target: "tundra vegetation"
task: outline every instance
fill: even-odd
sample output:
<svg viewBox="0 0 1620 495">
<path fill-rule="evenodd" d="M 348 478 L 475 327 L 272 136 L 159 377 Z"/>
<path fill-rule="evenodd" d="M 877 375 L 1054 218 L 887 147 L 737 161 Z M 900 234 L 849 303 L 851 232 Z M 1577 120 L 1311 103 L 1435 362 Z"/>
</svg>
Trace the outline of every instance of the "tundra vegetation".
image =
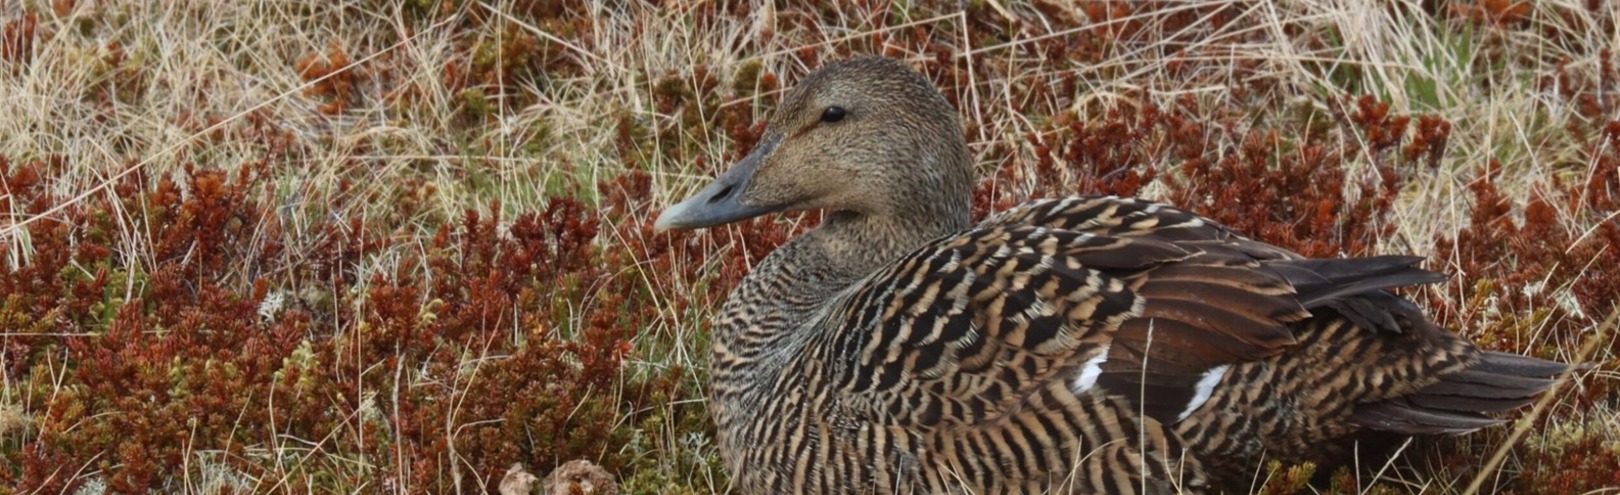
<svg viewBox="0 0 1620 495">
<path fill-rule="evenodd" d="M 1620 54 L 1611 53 L 1620 6 L 1599 0 L 1435 0 L 1402 2 L 945 0 L 816 2 L 790 7 L 743 1 L 373 0 L 235 2 L 127 2 L 15 0 L 0 5 L 0 493 L 477 492 L 494 490 L 513 463 L 540 475 L 572 459 L 590 459 L 617 475 L 624 493 L 713 493 L 727 490 L 705 405 L 708 317 L 754 261 L 818 220 L 817 214 L 775 216 L 695 233 L 653 233 L 652 218 L 750 149 L 785 86 L 823 62 L 862 53 L 901 57 L 929 76 L 960 111 L 982 177 L 975 194 L 977 215 L 1033 197 L 1079 193 L 1138 195 L 1194 209 L 1259 239 L 1314 256 L 1419 253 L 1449 281 L 1407 292 L 1442 324 L 1487 348 L 1597 365 L 1500 428 L 1406 446 L 1399 462 L 1333 474 L 1331 483 L 1306 486 L 1316 467 L 1270 463 L 1255 470 L 1254 493 L 1583 493 L 1620 487 L 1620 391 L 1615 390 L 1616 304 L 1620 291 Z"/>
</svg>

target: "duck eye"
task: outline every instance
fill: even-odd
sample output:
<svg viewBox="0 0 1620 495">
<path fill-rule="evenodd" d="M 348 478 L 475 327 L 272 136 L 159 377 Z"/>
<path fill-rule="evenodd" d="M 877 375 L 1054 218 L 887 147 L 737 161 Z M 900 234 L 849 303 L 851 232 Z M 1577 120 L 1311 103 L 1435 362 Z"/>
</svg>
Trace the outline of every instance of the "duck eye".
<svg viewBox="0 0 1620 495">
<path fill-rule="evenodd" d="M 841 121 L 846 116 L 846 111 L 842 107 L 836 106 L 830 106 L 822 113 L 820 120 L 825 123 L 833 123 Z"/>
</svg>

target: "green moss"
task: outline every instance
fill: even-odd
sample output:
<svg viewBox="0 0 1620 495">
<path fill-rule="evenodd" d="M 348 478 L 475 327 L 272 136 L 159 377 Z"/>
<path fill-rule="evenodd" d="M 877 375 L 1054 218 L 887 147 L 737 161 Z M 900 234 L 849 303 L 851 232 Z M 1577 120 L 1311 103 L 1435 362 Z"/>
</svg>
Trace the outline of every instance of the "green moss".
<svg viewBox="0 0 1620 495">
<path fill-rule="evenodd" d="M 1273 460 L 1266 463 L 1264 483 L 1259 492 L 1262 495 L 1286 495 L 1298 493 L 1305 493 L 1316 470 L 1315 464 L 1308 462 L 1296 464 L 1286 464 L 1280 461 Z"/>
<path fill-rule="evenodd" d="M 494 105 L 490 103 L 488 97 L 481 88 L 468 88 L 459 93 L 458 98 L 462 103 L 462 107 L 463 114 L 475 120 L 483 120 L 495 114 L 497 109 Z"/>
</svg>

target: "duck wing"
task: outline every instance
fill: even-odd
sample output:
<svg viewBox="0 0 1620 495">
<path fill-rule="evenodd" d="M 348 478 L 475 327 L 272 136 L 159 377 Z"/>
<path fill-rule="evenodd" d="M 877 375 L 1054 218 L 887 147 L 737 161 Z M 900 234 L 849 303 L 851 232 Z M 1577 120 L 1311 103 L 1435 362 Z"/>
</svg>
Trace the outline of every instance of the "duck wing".
<svg viewBox="0 0 1620 495">
<path fill-rule="evenodd" d="M 1088 362 L 1095 366 L 1108 350 L 1121 323 L 1137 317 L 1145 301 L 1120 274 L 1137 273 L 1193 256 L 1192 252 L 1164 242 L 1104 236 L 1032 225 L 989 224 L 934 242 L 865 279 L 836 304 L 824 323 L 825 339 L 809 348 L 827 365 L 827 385 L 840 394 L 841 412 L 866 421 L 924 430 L 936 427 L 984 424 L 1001 420 L 1051 381 L 1074 377 Z"/>
<path fill-rule="evenodd" d="M 1144 303 L 1141 312 L 1120 324 L 1098 378 L 1105 389 L 1128 398 L 1142 413 L 1169 424 L 1182 420 L 1203 403 L 1231 365 L 1263 361 L 1299 344 L 1296 324 L 1318 314 L 1336 313 L 1363 330 L 1398 334 L 1429 324 L 1419 308 L 1385 289 L 1442 281 L 1445 275 L 1415 267 L 1423 259 L 1404 255 L 1341 259 L 1307 259 L 1281 248 L 1239 236 L 1219 224 L 1180 209 L 1131 198 L 1096 196 L 1040 201 L 1024 205 L 992 221 L 1084 232 L 1124 239 L 1161 241 L 1193 254 L 1174 261 L 1122 276 Z"/>
<path fill-rule="evenodd" d="M 1104 236 L 1040 226 L 992 223 L 930 244 L 864 279 L 832 304 L 817 325 L 824 329 L 806 349 L 804 367 L 820 381 L 802 389 L 829 393 L 822 418 L 835 428 L 875 437 L 863 444 L 882 447 L 899 467 L 914 465 L 930 491 L 966 486 L 980 492 L 1031 492 L 1075 490 L 1086 493 L 1169 493 L 1202 483 L 1201 470 L 1159 422 L 1139 417 L 1119 397 L 1095 391 L 1097 374 L 1122 323 L 1138 317 L 1145 302 L 1128 277 L 1197 254 L 1163 241 Z"/>
<path fill-rule="evenodd" d="M 1216 223 L 1178 209 L 1126 197 L 1073 197 L 1030 202 L 992 217 L 969 231 L 935 241 L 857 283 L 824 312 L 818 341 L 806 349 L 822 364 L 836 422 L 894 427 L 926 437 L 939 431 L 961 431 L 927 448 L 964 453 L 949 463 L 1015 458 L 1016 466 L 964 466 L 966 472 L 1000 469 L 1031 474 L 1092 452 L 1080 446 L 1147 438 L 1131 455 L 1147 454 L 1163 468 L 1183 447 L 1210 453 L 1223 448 L 1208 438 L 1180 439 L 1157 429 L 1180 422 L 1208 401 L 1232 408 L 1253 392 L 1268 403 L 1247 405 L 1254 414 L 1232 421 L 1235 436 L 1259 434 L 1253 422 L 1285 411 L 1292 401 L 1315 397 L 1334 404 L 1298 403 L 1309 421 L 1276 427 L 1278 435 L 1292 435 L 1313 425 L 1330 425 L 1289 439 L 1326 439 L 1358 428 L 1411 433 L 1463 431 L 1484 424 L 1482 413 L 1517 407 L 1550 383 L 1544 376 L 1561 369 L 1557 363 L 1480 354 L 1464 341 L 1433 326 L 1416 306 L 1386 289 L 1442 281 L 1445 275 L 1418 268 L 1419 257 L 1397 256 L 1310 260 L 1278 247 L 1238 236 Z M 1374 354 L 1353 370 L 1340 367 L 1266 379 L 1235 392 L 1221 388 L 1229 368 L 1238 374 L 1282 373 L 1341 353 Z M 1333 394 L 1328 380 L 1310 377 L 1350 375 L 1343 396 Z M 1132 457 L 1102 470 L 1131 471 L 1140 459 Z M 1281 400 L 1264 395 L 1267 388 L 1295 390 Z"/>
</svg>

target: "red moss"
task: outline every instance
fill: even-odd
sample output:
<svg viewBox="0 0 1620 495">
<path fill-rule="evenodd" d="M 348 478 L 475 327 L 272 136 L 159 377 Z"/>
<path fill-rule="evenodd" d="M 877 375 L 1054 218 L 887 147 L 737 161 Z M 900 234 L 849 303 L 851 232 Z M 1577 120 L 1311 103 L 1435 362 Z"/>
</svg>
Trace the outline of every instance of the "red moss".
<svg viewBox="0 0 1620 495">
<path fill-rule="evenodd" d="M 1620 229 L 1611 221 L 1599 223 L 1602 212 L 1616 211 L 1620 206 L 1612 192 L 1617 188 L 1612 168 L 1620 165 L 1620 159 L 1613 150 L 1593 157 L 1594 167 L 1586 180 L 1569 184 L 1556 180 L 1534 186 L 1522 210 L 1523 220 L 1514 219 L 1516 201 L 1503 195 L 1494 183 L 1501 165 L 1491 162 L 1486 172 L 1468 184 L 1475 201 L 1469 225 L 1451 239 L 1442 239 L 1438 247 L 1441 259 L 1456 259 L 1459 271 L 1491 283 L 1465 286 L 1462 308 L 1442 308 L 1442 317 L 1483 323 L 1483 343 L 1498 349 L 1541 349 L 1550 358 L 1554 349 L 1577 349 L 1589 328 L 1615 308 L 1615 294 L 1620 294 L 1620 255 L 1612 247 L 1620 244 Z M 1543 292 L 1570 286 L 1573 304 L 1546 304 Z M 1489 319 L 1482 314 L 1499 312 L 1506 308 L 1533 319 L 1515 318 Z M 1572 223 L 1593 226 L 1589 230 L 1570 228 Z M 1543 288 L 1539 291 L 1520 290 L 1526 286 Z M 1620 351 L 1620 347 L 1609 345 L 1609 352 Z M 1530 341 L 1534 328 L 1538 341 Z M 1538 309 L 1542 314 L 1532 315 L 1531 310 Z"/>
<path fill-rule="evenodd" d="M 0 59 L 13 66 L 13 71 L 19 71 L 20 67 L 31 62 L 33 57 L 35 39 L 38 26 L 38 15 L 32 12 L 23 12 L 17 17 L 7 21 L 0 29 Z"/>
<path fill-rule="evenodd" d="M 1201 212 L 1237 231 L 1314 257 L 1369 253 L 1377 239 L 1389 235 L 1392 227 L 1384 220 L 1403 181 L 1401 155 L 1391 153 L 1405 137 L 1408 117 L 1388 115 L 1388 106 L 1362 97 L 1345 120 L 1361 132 L 1357 149 L 1337 149 L 1313 142 L 1344 142 L 1323 137 L 1285 137 L 1275 130 L 1242 129 L 1230 122 L 1210 122 L 1195 116 L 1205 112 L 1195 102 L 1185 101 L 1166 111 L 1154 106 L 1113 108 L 1098 122 L 1088 123 L 1060 115 L 1052 121 L 1053 130 L 1024 137 L 1033 151 L 1033 163 L 1020 163 L 1013 150 L 997 148 L 991 154 L 1003 157 L 994 180 L 981 184 L 976 192 L 975 213 L 1002 209 L 1024 199 L 1017 184 L 1033 182 L 1033 195 L 1094 194 L 1137 195 L 1146 184 L 1157 180 L 1167 187 L 1165 202 Z M 1413 155 L 1435 160 L 1449 124 L 1431 117 L 1419 133 L 1424 141 Z M 1348 176 L 1347 157 L 1374 156 L 1373 169 L 1361 177 Z M 1174 163 L 1164 172 L 1153 164 Z M 1236 148 L 1222 149 L 1219 143 L 1235 143 Z"/>
<path fill-rule="evenodd" d="M 1460 305 L 1434 304 L 1438 320 L 1467 329 L 1483 347 L 1513 352 L 1528 351 L 1546 358 L 1568 358 L 1564 350 L 1581 348 L 1590 338 L 1608 338 L 1594 359 L 1620 352 L 1620 345 L 1612 336 L 1602 337 L 1592 332 L 1598 322 L 1615 310 L 1620 290 L 1620 225 L 1605 216 L 1620 209 L 1615 191 L 1620 190 L 1615 170 L 1620 166 L 1620 152 L 1613 146 L 1620 141 L 1620 123 L 1612 122 L 1603 127 L 1603 138 L 1588 146 L 1588 167 L 1577 181 L 1565 181 L 1556 174 L 1531 188 L 1527 198 L 1508 197 L 1496 184 L 1503 165 L 1493 161 L 1467 185 L 1474 201 L 1468 226 L 1438 243 L 1436 257 L 1457 262 L 1451 269 L 1479 282 L 1463 285 Z M 1522 484 L 1514 485 L 1517 493 L 1575 493 L 1615 485 L 1620 456 L 1601 444 L 1602 434 L 1594 434 L 1554 452 L 1520 447 L 1516 449 L 1525 470 Z M 1613 390 L 1607 380 L 1590 380 L 1570 396 L 1572 410 L 1585 411 L 1612 400 Z M 1549 295 L 1567 288 L 1567 299 L 1552 299 Z M 1545 417 L 1535 419 L 1543 428 L 1552 423 Z M 1477 457 L 1463 456 L 1462 462 L 1477 462 Z M 1599 364 L 1608 369 L 1617 365 L 1612 361 Z"/>
<path fill-rule="evenodd" d="M 1525 24 L 1528 20 L 1534 3 L 1528 0 L 1477 0 L 1450 4 L 1449 8 L 1452 14 L 1466 19 L 1477 24 L 1490 25 L 1500 27 L 1517 26 Z"/>
<path fill-rule="evenodd" d="M 346 51 L 334 41 L 329 43 L 325 52 L 312 52 L 304 55 L 296 61 L 295 68 L 304 82 L 312 84 L 304 89 L 304 94 L 319 97 L 326 101 L 317 108 L 324 114 L 331 115 L 342 113 L 352 104 L 351 99 L 355 97 L 355 86 L 359 77 L 363 77 L 363 71 L 351 66 L 353 62 Z"/>
<path fill-rule="evenodd" d="M 685 400 L 679 369 L 628 376 L 621 368 L 639 331 L 666 317 L 651 303 L 640 279 L 614 276 L 643 260 L 669 267 L 675 251 L 643 249 L 626 258 L 599 254 L 600 216 L 576 200 L 561 197 L 501 228 L 499 216 L 468 212 L 459 226 L 440 229 L 420 260 L 404 260 L 398 273 L 355 271 L 393 241 L 364 234 L 378 227 L 343 219 L 309 228 L 321 240 L 297 255 L 282 250 L 277 216 L 254 201 L 264 172 L 251 167 L 235 174 L 187 167 L 183 182 L 135 171 L 115 186 L 123 217 L 108 215 L 108 196 L 94 196 L 27 227 L 37 251 L 29 263 L 0 273 L 7 300 L 0 318 L 8 327 L 0 349 L 14 365 L 7 376 L 26 376 L 42 359 L 59 360 L 63 348 L 70 367 L 59 383 L 44 380 L 37 436 L 8 456 L 0 482 L 27 489 L 72 490 L 80 483 L 59 472 L 96 471 L 116 491 L 147 491 L 169 485 L 197 451 L 225 451 L 225 464 L 251 477 L 287 476 L 262 453 L 287 438 L 326 439 L 331 447 L 373 460 L 376 469 L 340 483 L 346 486 L 386 478 L 431 492 L 489 488 L 472 484 L 517 461 L 539 467 L 578 457 L 598 458 L 611 469 L 626 467 L 635 457 L 620 450 L 649 404 Z M 36 162 L 6 169 L 0 181 L 24 210 L 7 214 L 36 216 L 57 204 L 41 180 L 60 165 Z M 126 249 L 117 233 L 121 223 L 149 233 L 143 264 L 126 265 L 113 255 Z M 293 301 L 260 314 L 272 292 Z M 133 297 L 123 301 L 123 280 L 135 280 Z M 622 182 L 629 189 L 645 191 L 645 180 Z M 22 322 L 41 322 L 21 333 Z"/>
<path fill-rule="evenodd" d="M 1603 49 L 1598 53 L 1596 70 L 1582 71 L 1570 70 L 1568 60 L 1558 64 L 1552 74 L 1542 76 L 1539 82 L 1540 89 L 1554 93 L 1573 109 L 1580 118 L 1567 119 L 1566 130 L 1579 139 L 1587 140 L 1602 132 L 1602 125 L 1610 120 L 1614 110 L 1620 107 L 1620 74 L 1617 70 L 1612 49 Z"/>
<path fill-rule="evenodd" d="M 1592 434 L 1572 444 L 1563 446 L 1555 452 L 1556 458 L 1543 454 L 1527 464 L 1522 476 L 1526 489 L 1522 493 L 1565 494 L 1602 492 L 1620 485 L 1620 455 L 1616 454 L 1611 446 L 1604 445 L 1606 441 L 1601 434 Z"/>
<path fill-rule="evenodd" d="M 1438 167 L 1439 161 L 1444 155 L 1451 130 L 1451 123 L 1438 117 L 1425 115 L 1419 117 L 1417 130 L 1411 142 L 1402 148 L 1402 156 L 1408 161 L 1418 161 L 1421 157 L 1430 168 Z"/>
</svg>

